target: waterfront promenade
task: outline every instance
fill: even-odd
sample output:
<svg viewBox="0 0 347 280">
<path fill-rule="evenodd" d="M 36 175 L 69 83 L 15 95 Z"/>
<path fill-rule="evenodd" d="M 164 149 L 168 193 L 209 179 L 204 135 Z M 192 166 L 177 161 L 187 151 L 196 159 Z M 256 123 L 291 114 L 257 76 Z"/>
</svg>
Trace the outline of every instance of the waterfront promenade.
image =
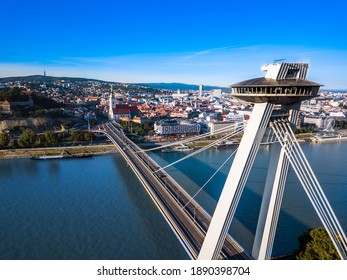
<svg viewBox="0 0 347 280">
<path fill-rule="evenodd" d="M 104 133 L 109 138 L 119 151 L 139 179 L 146 190 L 181 242 L 192 259 L 196 259 L 198 255 L 211 219 L 210 215 L 204 211 L 202 207 L 194 201 L 186 191 L 170 176 L 165 171 L 161 170 L 159 165 L 155 162 L 135 144 L 126 137 L 121 128 L 116 122 L 106 123 Z M 251 259 L 238 244 L 229 236 L 228 236 L 221 253 L 219 259 Z"/>
</svg>

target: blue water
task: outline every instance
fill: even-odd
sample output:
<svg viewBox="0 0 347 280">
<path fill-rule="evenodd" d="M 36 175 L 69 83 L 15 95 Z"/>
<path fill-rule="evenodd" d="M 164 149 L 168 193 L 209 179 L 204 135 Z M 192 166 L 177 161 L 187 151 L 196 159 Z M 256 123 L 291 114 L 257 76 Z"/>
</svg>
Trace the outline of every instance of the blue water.
<svg viewBox="0 0 347 280">
<path fill-rule="evenodd" d="M 317 177 L 343 228 L 347 229 L 347 142 L 340 143 L 306 144 L 301 145 Z M 290 167 L 288 176 L 273 249 L 273 257 L 294 252 L 298 247 L 298 237 L 307 230 L 322 225 L 293 170 Z M 251 252 L 265 181 L 271 153 L 271 149 L 267 146 L 261 146 L 244 190 L 237 210 L 229 232 L 247 251 Z M 216 150 L 212 149 L 187 160 L 179 163 L 174 167 L 169 167 L 170 174 L 179 182 L 186 187 L 187 191 L 194 195 L 233 151 L 233 149 Z M 232 162 L 226 165 L 202 191 L 197 195 L 196 200 L 212 215 Z M 151 155 L 164 166 L 181 156 L 177 154 L 162 153 Z"/>
<path fill-rule="evenodd" d="M 33 161 L 26 159 L 0 160 L 0 218 L 0 259 L 187 259 L 188 257 L 182 246 L 137 179 L 120 155 L 116 153 L 92 158 L 63 161 Z M 347 229 L 347 176 L 346 172 L 347 160 L 347 142 L 323 144 L 306 144 L 302 146 L 343 228 Z M 274 256 L 285 254 L 294 251 L 298 245 L 297 237 L 307 229 L 321 225 L 300 184 L 291 169 L 288 178 L 273 251 Z M 261 147 L 243 194 L 230 231 L 235 238 L 247 251 L 251 251 L 271 148 Z M 194 195 L 231 153 L 232 149 L 219 150 L 211 149 L 169 168 L 168 172 L 190 193 Z M 225 166 L 201 192 L 196 196 L 196 200 L 210 213 L 212 214 L 232 162 L 228 162 Z M 183 156 L 183 154 L 152 152 L 151 156 L 163 166 Z"/>
<path fill-rule="evenodd" d="M 17 159 L 0 161 L 0 174 L 1 178 L 0 193 L 0 215 L 1 219 L 0 238 L 0 259 L 184 259 L 188 257 L 177 239 L 144 190 L 142 186 L 124 162 L 120 154 L 113 154 L 88 159 L 57 161 L 33 161 L 29 159 Z"/>
</svg>

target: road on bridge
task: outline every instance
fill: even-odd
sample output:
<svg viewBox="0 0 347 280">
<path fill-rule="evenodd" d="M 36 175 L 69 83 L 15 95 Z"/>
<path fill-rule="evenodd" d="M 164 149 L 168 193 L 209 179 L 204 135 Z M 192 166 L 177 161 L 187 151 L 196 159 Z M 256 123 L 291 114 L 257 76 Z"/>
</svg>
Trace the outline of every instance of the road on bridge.
<svg viewBox="0 0 347 280">
<path fill-rule="evenodd" d="M 118 123 L 114 122 L 105 123 L 104 132 L 109 139 L 116 145 L 122 155 L 131 167 L 155 203 L 185 247 L 193 259 L 197 258 L 212 217 L 196 202 L 191 197 L 181 186 L 154 161 L 126 136 Z M 220 255 L 220 259 L 251 259 L 236 242 L 228 235 Z"/>
</svg>

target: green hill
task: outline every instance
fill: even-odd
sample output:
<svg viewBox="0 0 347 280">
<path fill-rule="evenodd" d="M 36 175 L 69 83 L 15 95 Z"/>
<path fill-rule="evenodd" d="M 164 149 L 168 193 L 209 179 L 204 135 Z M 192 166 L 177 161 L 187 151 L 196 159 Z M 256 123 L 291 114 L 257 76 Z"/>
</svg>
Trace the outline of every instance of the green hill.
<svg viewBox="0 0 347 280">
<path fill-rule="evenodd" d="M 90 81 L 105 82 L 100 80 L 94 79 L 83 78 L 65 77 L 58 77 L 39 75 L 32 75 L 28 76 L 10 77 L 0 78 L 0 83 L 19 82 L 30 82 L 47 83 L 51 83 L 56 81 L 63 80 L 67 82 L 85 82 Z"/>
<path fill-rule="evenodd" d="M 0 78 L 0 83 L 22 82 L 41 83 L 52 83 L 58 81 L 64 80 L 66 82 L 72 82 L 70 83 L 79 82 L 96 82 L 118 84 L 125 84 L 127 83 L 111 82 L 95 79 L 86 78 L 68 77 L 58 77 L 39 75 L 31 75 L 29 76 L 8 77 Z M 129 85 L 146 87 L 166 90 L 175 91 L 179 89 L 182 90 L 198 90 L 199 86 L 194 84 L 174 83 L 137 83 L 133 84 L 129 84 Z M 232 90 L 228 87 L 210 86 L 207 85 L 203 87 L 204 90 L 209 91 L 213 89 L 221 89 L 226 92 L 230 92 Z"/>
</svg>

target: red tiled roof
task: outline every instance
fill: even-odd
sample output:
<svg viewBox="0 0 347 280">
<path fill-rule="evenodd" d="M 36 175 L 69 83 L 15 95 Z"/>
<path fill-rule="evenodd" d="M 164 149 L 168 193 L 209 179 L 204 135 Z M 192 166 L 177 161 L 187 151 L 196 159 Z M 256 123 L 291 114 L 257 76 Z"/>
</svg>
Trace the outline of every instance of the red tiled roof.
<svg viewBox="0 0 347 280">
<path fill-rule="evenodd" d="M 120 114 L 124 115 L 125 114 L 129 114 L 131 113 L 129 108 L 125 109 L 127 108 L 113 108 L 113 114 L 115 115 Z"/>
</svg>

